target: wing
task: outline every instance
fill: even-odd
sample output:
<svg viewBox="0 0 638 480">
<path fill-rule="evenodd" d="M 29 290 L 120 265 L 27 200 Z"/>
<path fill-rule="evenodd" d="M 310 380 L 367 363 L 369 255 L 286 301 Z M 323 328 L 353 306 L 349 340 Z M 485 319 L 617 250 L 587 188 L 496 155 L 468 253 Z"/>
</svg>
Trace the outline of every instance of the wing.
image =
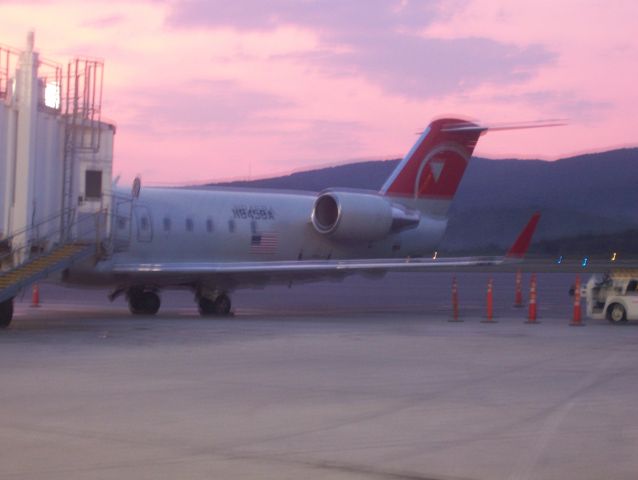
<svg viewBox="0 0 638 480">
<path fill-rule="evenodd" d="M 178 262 L 156 263 L 114 263 L 111 268 L 112 273 L 123 279 L 127 277 L 143 277 L 157 284 L 185 284 L 209 279 L 230 285 L 246 285 L 266 283 L 274 279 L 285 280 L 310 280 L 340 277 L 354 273 L 371 274 L 380 274 L 391 271 L 421 271 L 425 270 L 448 271 L 483 268 L 507 267 L 521 262 L 528 248 L 540 216 L 536 212 L 529 221 L 505 256 L 489 257 L 409 258 L 328 260 L 271 261 L 249 262 Z"/>
<path fill-rule="evenodd" d="M 118 263 L 113 266 L 113 273 L 167 273 L 179 275 L 190 274 L 230 274 L 253 273 L 302 272 L 361 272 L 411 270 L 438 269 L 451 269 L 461 267 L 499 265 L 514 260 L 509 257 L 466 257 L 431 259 L 414 258 L 408 258 L 401 259 L 383 259 L 296 261 L 248 262 L 187 262 L 165 263 Z"/>
</svg>

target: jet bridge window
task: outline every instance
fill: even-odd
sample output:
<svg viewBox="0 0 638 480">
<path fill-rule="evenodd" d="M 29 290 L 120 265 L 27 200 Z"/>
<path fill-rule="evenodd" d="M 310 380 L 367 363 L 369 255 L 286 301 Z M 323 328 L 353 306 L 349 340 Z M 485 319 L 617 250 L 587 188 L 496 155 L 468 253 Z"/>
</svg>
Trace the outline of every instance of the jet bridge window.
<svg viewBox="0 0 638 480">
<path fill-rule="evenodd" d="M 86 199 L 91 200 L 100 199 L 102 196 L 102 171 L 96 170 L 85 170 L 85 195 Z"/>
<path fill-rule="evenodd" d="M 189 217 L 190 218 L 186 218 L 185 225 L 186 231 L 189 232 L 193 232 L 194 228 L 194 224 L 193 219 Z"/>
<path fill-rule="evenodd" d="M 214 226 L 212 218 L 207 218 L 206 223 L 206 230 L 208 233 L 212 233 L 214 230 Z"/>
<path fill-rule="evenodd" d="M 171 229 L 171 219 L 168 217 L 164 217 L 163 222 L 163 228 L 165 232 L 169 232 Z"/>
</svg>

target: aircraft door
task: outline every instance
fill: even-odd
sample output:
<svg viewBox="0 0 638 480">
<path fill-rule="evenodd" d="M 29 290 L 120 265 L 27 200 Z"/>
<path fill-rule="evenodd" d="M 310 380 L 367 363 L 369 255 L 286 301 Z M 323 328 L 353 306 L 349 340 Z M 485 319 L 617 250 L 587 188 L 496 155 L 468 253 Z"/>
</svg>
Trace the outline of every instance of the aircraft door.
<svg viewBox="0 0 638 480">
<path fill-rule="evenodd" d="M 112 232 L 114 251 L 118 252 L 126 250 L 129 246 L 131 238 L 131 223 L 132 205 L 130 199 L 121 200 L 116 197 L 114 200 L 114 208 L 115 214 L 113 218 L 113 222 L 111 226 Z"/>
<path fill-rule="evenodd" d="M 151 242 L 153 237 L 152 219 L 150 210 L 148 207 L 141 205 L 136 205 L 134 208 L 134 212 L 137 229 L 137 240 L 140 242 Z"/>
</svg>

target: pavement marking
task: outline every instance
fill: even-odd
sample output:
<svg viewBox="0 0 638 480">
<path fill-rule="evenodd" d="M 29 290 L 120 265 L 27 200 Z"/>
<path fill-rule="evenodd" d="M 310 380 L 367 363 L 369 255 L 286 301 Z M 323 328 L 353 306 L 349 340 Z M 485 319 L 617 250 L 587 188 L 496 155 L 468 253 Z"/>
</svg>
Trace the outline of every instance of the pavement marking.
<svg viewBox="0 0 638 480">
<path fill-rule="evenodd" d="M 598 382 L 601 376 L 612 366 L 616 359 L 619 353 L 612 353 L 592 371 L 580 381 L 569 395 L 567 402 L 560 405 L 545 419 L 541 428 L 530 448 L 526 451 L 528 454 L 522 458 L 517 467 L 508 478 L 510 480 L 530 480 L 536 478 L 535 471 L 537 471 L 537 466 L 543 455 L 548 449 L 550 443 L 555 436 L 563 422 L 577 402 L 579 396 L 586 390 Z"/>
</svg>

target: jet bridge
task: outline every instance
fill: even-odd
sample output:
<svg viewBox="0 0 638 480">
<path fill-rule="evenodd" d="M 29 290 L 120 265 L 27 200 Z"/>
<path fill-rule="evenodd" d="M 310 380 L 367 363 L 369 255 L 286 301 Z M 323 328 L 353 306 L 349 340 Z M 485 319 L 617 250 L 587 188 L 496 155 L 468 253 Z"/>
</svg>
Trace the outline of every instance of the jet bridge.
<svg viewBox="0 0 638 480">
<path fill-rule="evenodd" d="M 18 292 L 35 281 L 64 269 L 74 262 L 108 255 L 111 226 L 113 139 L 116 126 L 101 119 L 103 68 L 102 60 L 76 57 L 64 65 L 41 58 L 34 48 L 34 34 L 29 32 L 24 50 L 0 45 L 0 304 L 0 313 L 8 308 L 7 302 Z"/>
</svg>

